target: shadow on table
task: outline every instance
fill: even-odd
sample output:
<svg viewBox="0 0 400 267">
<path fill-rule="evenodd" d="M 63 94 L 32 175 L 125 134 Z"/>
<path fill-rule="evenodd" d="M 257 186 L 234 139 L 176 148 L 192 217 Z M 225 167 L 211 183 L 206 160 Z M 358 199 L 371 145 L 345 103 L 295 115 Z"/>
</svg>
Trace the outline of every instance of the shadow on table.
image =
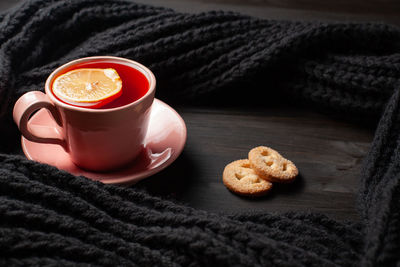
<svg viewBox="0 0 400 267">
<path fill-rule="evenodd" d="M 277 196 L 294 195 L 300 194 L 304 190 L 305 186 L 305 182 L 301 174 L 291 183 L 273 183 L 273 187 L 272 189 L 267 195 L 259 197 L 250 197 L 237 195 L 240 199 L 251 202 L 258 202 L 276 198 Z M 231 193 L 232 194 L 236 195 L 237 194 Z"/>
<path fill-rule="evenodd" d="M 151 194 L 158 196 L 169 198 L 178 199 L 187 189 L 191 187 L 193 183 L 196 179 L 196 166 L 184 150 L 181 155 L 177 159 L 177 160 L 164 170 L 159 173 L 155 175 L 145 179 L 138 183 L 135 187 L 145 190 Z"/>
</svg>

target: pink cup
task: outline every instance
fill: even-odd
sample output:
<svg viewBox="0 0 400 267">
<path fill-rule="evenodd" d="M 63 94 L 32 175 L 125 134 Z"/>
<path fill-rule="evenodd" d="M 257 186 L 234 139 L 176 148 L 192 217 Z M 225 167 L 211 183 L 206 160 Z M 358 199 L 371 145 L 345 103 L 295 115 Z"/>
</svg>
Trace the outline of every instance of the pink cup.
<svg viewBox="0 0 400 267">
<path fill-rule="evenodd" d="M 132 60 L 108 56 L 97 56 L 84 58 L 72 61 L 56 69 L 48 78 L 45 85 L 45 94 L 39 91 L 28 92 L 20 97 L 14 106 L 13 117 L 23 136 L 27 139 L 34 142 L 56 144 L 61 145 L 70 156 L 72 161 L 81 168 L 94 171 L 107 171 L 118 168 L 131 162 L 138 156 L 144 146 L 144 141 L 147 131 L 151 108 L 154 99 L 156 80 L 152 72 L 144 66 Z M 58 100 L 52 93 L 51 86 L 54 79 L 66 69 L 76 65 L 89 62 L 110 63 L 121 64 L 141 72 L 148 80 L 149 88 L 145 95 L 133 102 L 119 107 L 104 109 L 93 109 L 69 105 Z M 40 128 L 30 129 L 28 125 L 28 120 L 33 113 L 42 108 L 48 109 L 58 126 L 50 130 L 40 131 Z"/>
</svg>

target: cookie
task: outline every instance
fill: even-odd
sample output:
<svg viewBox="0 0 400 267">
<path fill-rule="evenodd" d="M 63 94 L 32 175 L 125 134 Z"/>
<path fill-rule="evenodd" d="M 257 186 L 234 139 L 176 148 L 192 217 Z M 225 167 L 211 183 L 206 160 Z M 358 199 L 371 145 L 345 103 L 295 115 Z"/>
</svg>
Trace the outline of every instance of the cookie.
<svg viewBox="0 0 400 267">
<path fill-rule="evenodd" d="M 272 187 L 272 183 L 266 180 L 262 179 L 256 173 L 250 166 L 249 160 L 246 159 L 242 160 L 238 160 L 231 163 L 226 166 L 223 172 L 223 182 L 228 189 L 233 192 L 240 195 L 249 196 L 259 196 L 264 195 L 270 191 Z"/>
<path fill-rule="evenodd" d="M 263 146 L 259 146 L 251 150 L 248 155 L 250 163 L 251 168 L 263 179 L 267 180 L 271 182 L 289 182 L 293 181 L 298 174 L 298 170 L 296 166 L 291 161 L 286 159 L 282 156 L 276 151 L 268 147 Z"/>
</svg>

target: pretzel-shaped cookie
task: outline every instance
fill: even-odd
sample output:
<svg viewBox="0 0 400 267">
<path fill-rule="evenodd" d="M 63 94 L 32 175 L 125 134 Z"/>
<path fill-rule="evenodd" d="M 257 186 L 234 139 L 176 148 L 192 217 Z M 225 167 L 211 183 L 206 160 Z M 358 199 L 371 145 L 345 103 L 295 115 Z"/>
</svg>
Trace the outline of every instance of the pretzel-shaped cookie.
<svg viewBox="0 0 400 267">
<path fill-rule="evenodd" d="M 298 170 L 296 166 L 291 161 L 286 159 L 282 156 L 276 151 L 268 147 L 263 146 L 259 146 L 251 150 L 248 155 L 250 163 L 251 168 L 262 178 L 269 181 L 274 182 L 280 182 L 284 183 L 293 181 L 298 174 Z"/>
<path fill-rule="evenodd" d="M 264 195 L 270 191 L 272 187 L 272 183 L 260 178 L 253 169 L 251 169 L 249 160 L 245 159 L 243 160 L 238 160 L 231 163 L 226 166 L 223 173 L 223 182 L 228 189 L 233 192 L 241 195 L 250 196 L 259 196 Z"/>
</svg>

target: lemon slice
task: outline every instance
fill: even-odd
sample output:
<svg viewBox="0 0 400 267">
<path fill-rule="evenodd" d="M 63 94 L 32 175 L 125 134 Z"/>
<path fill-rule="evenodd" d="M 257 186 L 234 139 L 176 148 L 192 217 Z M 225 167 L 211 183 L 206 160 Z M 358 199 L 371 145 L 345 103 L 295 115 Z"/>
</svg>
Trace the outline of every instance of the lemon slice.
<svg viewBox="0 0 400 267">
<path fill-rule="evenodd" d="M 94 68 L 83 68 L 79 69 L 76 69 L 63 74 L 56 78 L 53 84 L 53 94 L 66 103 L 78 106 L 89 107 L 99 107 L 114 100 L 122 94 L 122 81 L 116 70 L 111 68 L 102 69 Z"/>
</svg>

